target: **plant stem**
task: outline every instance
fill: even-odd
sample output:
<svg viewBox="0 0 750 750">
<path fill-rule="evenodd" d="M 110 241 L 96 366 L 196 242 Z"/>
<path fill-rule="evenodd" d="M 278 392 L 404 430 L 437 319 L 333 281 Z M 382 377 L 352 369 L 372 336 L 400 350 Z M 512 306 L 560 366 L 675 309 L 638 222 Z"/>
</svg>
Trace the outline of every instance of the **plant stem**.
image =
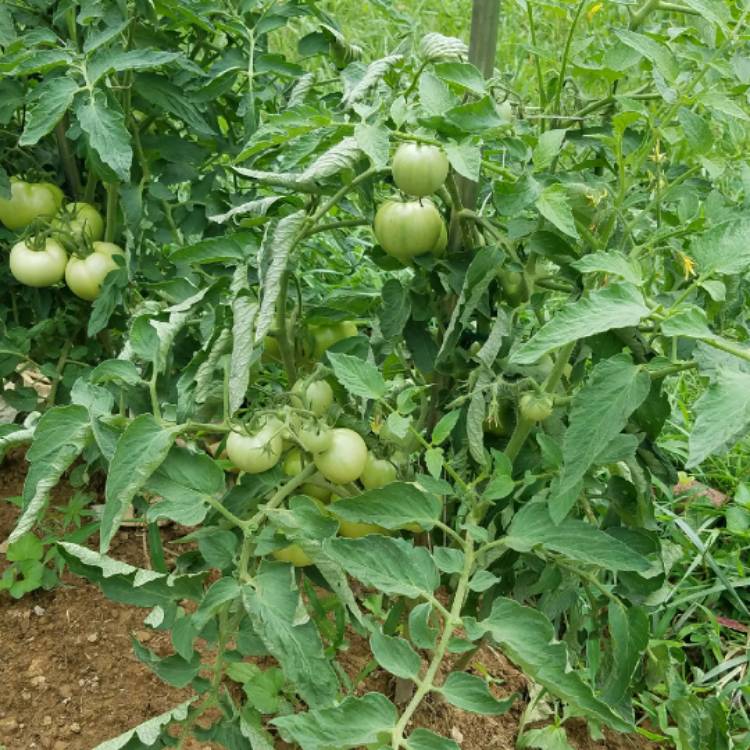
<svg viewBox="0 0 750 750">
<path fill-rule="evenodd" d="M 343 220 L 343 221 L 320 224 L 311 228 L 305 232 L 305 237 L 309 236 L 316 233 L 327 231 L 337 230 L 342 228 L 369 225 L 371 221 L 364 219 L 352 219 L 350 220 Z"/>
<path fill-rule="evenodd" d="M 558 78 L 552 106 L 553 114 L 560 114 L 561 99 L 565 78 L 570 49 L 580 15 L 587 0 L 579 0 L 566 40 L 563 52 L 561 66 Z"/>
<path fill-rule="evenodd" d="M 383 174 L 390 171 L 388 168 L 378 169 L 371 167 L 360 174 L 351 181 L 338 190 L 332 197 L 322 204 L 311 218 L 311 223 L 315 224 L 349 192 L 359 184 L 379 174 Z"/>
<path fill-rule="evenodd" d="M 280 288 L 276 305 L 276 326 L 277 330 L 276 337 L 287 377 L 289 388 L 293 385 L 296 380 L 296 369 L 294 359 L 294 353 L 287 328 L 286 311 L 286 306 L 288 289 L 289 271 L 285 270 L 282 275 L 280 284 Z"/>
<path fill-rule="evenodd" d="M 660 4 L 660 0 L 647 0 L 638 12 L 636 12 L 631 18 L 629 28 L 632 31 L 636 30 L 643 22 L 651 11 L 657 8 Z"/>
<path fill-rule="evenodd" d="M 75 157 L 71 150 L 65 134 L 67 118 L 63 117 L 55 127 L 55 135 L 59 152 L 66 178 L 72 194 L 74 201 L 78 201 L 78 196 L 81 190 L 81 184 L 80 175 Z"/>
<path fill-rule="evenodd" d="M 106 242 L 114 242 L 117 219 L 118 199 L 118 183 L 106 183 L 105 186 L 107 194 L 106 213 L 106 229 L 104 238 Z"/>
<path fill-rule="evenodd" d="M 446 652 L 449 643 L 455 628 L 460 624 L 460 613 L 464 604 L 474 561 L 474 547 L 472 538 L 467 534 L 465 541 L 465 553 L 463 569 L 454 595 L 449 618 L 444 624 L 444 629 L 439 642 L 423 679 L 419 681 L 416 691 L 401 716 L 393 731 L 391 746 L 393 750 L 397 750 L 402 746 L 404 732 L 411 718 L 425 696 L 433 687 L 433 683 Z"/>
<path fill-rule="evenodd" d="M 152 369 L 152 373 L 149 382 L 149 390 L 153 414 L 157 421 L 161 421 L 161 414 L 157 391 L 157 386 L 158 370 L 155 363 Z"/>
<path fill-rule="evenodd" d="M 526 6 L 530 36 L 534 52 L 535 66 L 536 70 L 539 95 L 539 105 L 541 110 L 545 111 L 547 103 L 543 72 L 541 66 L 541 59 L 536 51 L 537 47 L 536 28 L 533 13 L 533 4 L 527 1 Z M 543 128 L 544 124 L 542 120 L 541 127 Z"/>
<path fill-rule="evenodd" d="M 51 384 L 50 390 L 45 401 L 47 407 L 50 407 L 54 405 L 57 389 L 67 362 L 70 351 L 72 347 L 72 340 L 67 340 L 64 345 L 55 367 L 56 372 Z"/>
</svg>

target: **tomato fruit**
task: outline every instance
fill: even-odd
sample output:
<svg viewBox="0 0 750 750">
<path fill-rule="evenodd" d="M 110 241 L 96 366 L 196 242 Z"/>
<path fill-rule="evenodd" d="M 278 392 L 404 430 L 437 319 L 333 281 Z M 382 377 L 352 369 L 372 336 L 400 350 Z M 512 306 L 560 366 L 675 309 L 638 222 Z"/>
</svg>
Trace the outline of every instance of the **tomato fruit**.
<svg viewBox="0 0 750 750">
<path fill-rule="evenodd" d="M 503 269 L 497 273 L 500 282 L 504 297 L 511 306 L 515 307 L 529 299 L 529 292 L 527 283 L 522 273 L 507 269 Z"/>
<path fill-rule="evenodd" d="M 227 439 L 226 448 L 227 454 L 232 463 L 244 472 L 251 474 L 261 473 L 274 467 L 280 459 L 283 450 L 282 423 L 277 419 L 272 417 L 266 420 L 262 428 L 253 434 L 248 435 L 232 432 Z"/>
<path fill-rule="evenodd" d="M 414 451 L 418 445 L 418 441 L 415 435 L 409 430 L 404 437 L 400 437 L 389 428 L 387 422 L 383 422 L 379 432 L 379 439 L 383 442 L 394 446 L 404 451 L 408 454 Z"/>
<path fill-rule="evenodd" d="M 301 426 L 297 432 L 297 438 L 305 451 L 314 454 L 323 452 L 330 448 L 333 438 L 331 429 L 326 426 L 319 423 L 309 423 Z"/>
<path fill-rule="evenodd" d="M 339 535 L 348 538 L 358 538 L 373 534 L 386 534 L 390 533 L 384 528 L 374 524 L 355 522 L 339 519 Z"/>
<path fill-rule="evenodd" d="M 288 452 L 283 464 L 283 470 L 286 476 L 297 476 L 307 464 L 305 458 L 299 449 L 294 448 Z M 329 501 L 332 493 L 324 488 L 311 483 L 305 483 L 300 487 L 300 491 L 304 494 L 323 502 Z"/>
<path fill-rule="evenodd" d="M 285 547 L 271 552 L 272 556 L 277 560 L 290 563 L 296 567 L 312 566 L 313 562 L 300 546 L 296 544 L 292 544 Z"/>
<path fill-rule="evenodd" d="M 335 484 L 346 484 L 359 478 L 364 470 L 368 454 L 367 446 L 359 434 L 348 428 L 335 428 L 331 430 L 332 440 L 330 447 L 325 451 L 315 455 L 313 460 L 317 468 L 327 480 Z"/>
<path fill-rule="evenodd" d="M 397 187 L 406 194 L 418 197 L 423 197 L 435 193 L 444 183 L 449 171 L 449 162 L 447 156 L 443 150 L 437 146 L 414 143 L 402 143 L 397 149 L 392 162 L 392 170 L 394 181 Z"/>
<path fill-rule="evenodd" d="M 376 213 L 373 228 L 377 240 L 385 252 L 403 263 L 408 263 L 412 258 L 432 251 L 439 243 L 443 220 L 435 205 L 427 199 L 417 201 L 401 202 L 390 200 L 381 205 Z"/>
<path fill-rule="evenodd" d="M 11 273 L 21 283 L 31 287 L 45 287 L 53 285 L 62 280 L 68 260 L 65 250 L 61 244 L 52 238 L 45 239 L 43 249 L 36 250 L 24 240 L 14 245 L 10 252 L 9 263 Z"/>
<path fill-rule="evenodd" d="M 351 321 L 343 321 L 332 325 L 310 325 L 309 330 L 313 337 L 314 343 L 313 355 L 317 360 L 321 359 L 326 350 L 339 341 L 352 337 L 357 335 L 358 331 L 356 324 Z"/>
<path fill-rule="evenodd" d="M 309 384 L 306 389 L 302 398 L 302 381 L 297 381 L 292 389 L 293 398 L 292 402 L 302 408 L 307 409 L 319 417 L 323 416 L 328 410 L 333 402 L 333 391 L 330 385 L 324 380 L 320 380 Z"/>
<path fill-rule="evenodd" d="M 14 179 L 11 183 L 11 199 L 0 199 L 0 221 L 7 228 L 13 231 L 18 231 L 24 228 L 36 219 L 47 217 L 52 218 L 60 208 L 64 197 L 62 191 L 56 186 L 49 183 L 31 183 Z"/>
<path fill-rule="evenodd" d="M 553 408 L 553 402 L 550 396 L 533 393 L 526 393 L 521 396 L 519 404 L 520 412 L 524 419 L 534 422 L 540 422 L 546 419 L 552 414 Z"/>
<path fill-rule="evenodd" d="M 440 234 L 436 243 L 431 252 L 435 257 L 443 257 L 447 248 L 448 240 L 447 228 L 445 223 L 441 218 Z"/>
<path fill-rule="evenodd" d="M 65 237 L 77 242 L 81 241 L 85 235 L 92 241 L 102 240 L 104 232 L 104 221 L 101 215 L 93 205 L 83 202 L 67 203 L 52 223 L 53 227 Z"/>
<path fill-rule="evenodd" d="M 379 459 L 369 453 L 368 455 L 364 470 L 360 478 L 363 485 L 367 490 L 377 489 L 395 481 L 397 474 L 396 468 L 391 462 L 384 459 Z"/>
<path fill-rule="evenodd" d="M 102 284 L 109 272 L 117 269 L 118 265 L 113 256 L 118 255 L 123 255 L 122 249 L 114 243 L 95 241 L 93 245 L 93 252 L 84 258 L 79 258 L 75 255 L 70 258 L 65 270 L 65 279 L 68 286 L 73 293 L 80 298 L 91 302 L 98 297 L 101 292 Z"/>
</svg>

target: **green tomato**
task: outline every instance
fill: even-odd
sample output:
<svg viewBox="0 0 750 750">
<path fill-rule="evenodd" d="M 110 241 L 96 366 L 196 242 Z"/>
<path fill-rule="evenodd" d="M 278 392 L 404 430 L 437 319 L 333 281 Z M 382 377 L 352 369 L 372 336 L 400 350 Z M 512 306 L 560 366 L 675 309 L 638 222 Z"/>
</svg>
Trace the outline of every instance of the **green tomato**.
<svg viewBox="0 0 750 750">
<path fill-rule="evenodd" d="M 400 437 L 390 429 L 386 420 L 382 425 L 378 435 L 380 440 L 385 443 L 396 447 L 408 453 L 414 452 L 418 445 L 418 441 L 415 435 L 409 430 L 404 437 Z"/>
<path fill-rule="evenodd" d="M 432 250 L 432 254 L 437 257 L 443 257 L 446 252 L 448 241 L 447 227 L 445 223 L 441 218 L 441 225 L 439 238 Z"/>
<path fill-rule="evenodd" d="M 117 269 L 118 265 L 113 256 L 118 255 L 123 256 L 123 250 L 117 245 L 113 243 L 94 241 L 93 246 L 93 252 L 84 258 L 79 258 L 74 255 L 69 260 L 65 270 L 65 279 L 68 286 L 73 293 L 80 298 L 89 301 L 95 300 L 101 292 L 102 284 L 109 272 Z"/>
<path fill-rule="evenodd" d="M 507 269 L 501 269 L 498 273 L 498 277 L 500 282 L 504 297 L 513 308 L 529 300 L 529 292 L 527 284 L 523 274 L 519 272 Z"/>
<path fill-rule="evenodd" d="M 9 264 L 12 275 L 21 283 L 31 287 L 45 287 L 53 285 L 62 280 L 68 260 L 67 255 L 62 245 L 51 237 L 45 240 L 43 249 L 36 250 L 24 241 L 15 244 L 11 250 L 9 258 Z"/>
<path fill-rule="evenodd" d="M 282 466 L 285 475 L 291 477 L 299 475 L 302 471 L 306 463 L 300 449 L 294 448 L 287 453 Z"/>
<path fill-rule="evenodd" d="M 402 143 L 397 149 L 392 162 L 392 170 L 394 181 L 397 187 L 406 194 L 418 197 L 423 197 L 435 193 L 444 183 L 449 171 L 449 162 L 447 156 L 443 150 L 437 146 L 414 143 Z"/>
<path fill-rule="evenodd" d="M 85 235 L 92 241 L 102 240 L 104 232 L 104 221 L 101 215 L 92 204 L 82 202 L 68 203 L 52 223 L 53 228 L 71 241 L 80 242 Z"/>
<path fill-rule="evenodd" d="M 322 417 L 329 409 L 333 401 L 333 390 L 329 384 L 324 380 L 319 380 L 309 384 L 302 398 L 302 381 L 297 381 L 292 389 L 293 398 L 291 402 L 300 408 L 307 409 L 317 416 Z"/>
<path fill-rule="evenodd" d="M 227 454 L 232 463 L 244 472 L 251 474 L 256 474 L 264 472 L 274 467 L 280 459 L 283 450 L 282 423 L 277 419 L 273 417 L 267 419 L 263 427 L 254 434 L 248 435 L 232 432 L 227 439 L 226 448 Z"/>
<path fill-rule="evenodd" d="M 443 220 L 435 205 L 426 198 L 418 201 L 400 202 L 390 200 L 381 205 L 376 213 L 373 227 L 376 239 L 386 253 L 406 264 L 414 257 L 430 252 L 439 244 Z"/>
<path fill-rule="evenodd" d="M 297 439 L 304 449 L 306 451 L 313 454 L 324 452 L 330 448 L 333 438 L 331 429 L 327 425 L 323 425 L 319 423 L 309 423 L 301 426 L 297 432 Z"/>
<path fill-rule="evenodd" d="M 315 359 L 321 359 L 326 350 L 335 344 L 339 341 L 358 335 L 357 325 L 351 321 L 343 321 L 332 325 L 310 325 L 309 329 L 312 334 L 314 341 L 314 347 L 313 354 Z"/>
<path fill-rule="evenodd" d="M 368 454 L 364 470 L 360 478 L 363 485 L 366 489 L 371 490 L 382 487 L 396 480 L 397 474 L 396 467 L 388 460 L 375 458 L 372 454 Z"/>
<path fill-rule="evenodd" d="M 297 476 L 307 464 L 305 457 L 299 449 L 293 448 L 286 455 L 283 465 L 283 470 L 286 476 Z M 331 499 L 331 492 L 322 487 L 309 483 L 305 483 L 300 487 L 300 491 L 304 494 L 321 501 L 326 502 Z"/>
<path fill-rule="evenodd" d="M 534 422 L 540 422 L 545 420 L 552 414 L 553 408 L 553 402 L 551 397 L 534 393 L 526 393 L 521 396 L 519 404 L 520 413 L 524 419 Z"/>
<path fill-rule="evenodd" d="M 373 534 L 381 534 L 388 535 L 389 531 L 380 526 L 372 524 L 348 521 L 339 519 L 339 535 L 346 538 L 358 538 Z"/>
<path fill-rule="evenodd" d="M 326 479 L 332 483 L 342 485 L 357 480 L 364 470 L 368 454 L 367 446 L 359 434 L 348 428 L 335 428 L 331 430 L 332 440 L 330 447 L 325 451 L 314 455 L 314 462 L 317 468 Z"/>
<path fill-rule="evenodd" d="M 296 544 L 292 544 L 285 547 L 271 552 L 272 556 L 277 560 L 290 563 L 296 567 L 312 566 L 313 562 L 300 546 Z"/>
<path fill-rule="evenodd" d="M 52 218 L 57 212 L 62 204 L 63 196 L 62 191 L 56 186 L 49 183 L 29 183 L 21 180 L 13 179 L 11 183 L 11 199 L 0 199 L 0 221 L 7 228 L 13 231 L 18 231 L 24 228 L 39 218 Z"/>
</svg>

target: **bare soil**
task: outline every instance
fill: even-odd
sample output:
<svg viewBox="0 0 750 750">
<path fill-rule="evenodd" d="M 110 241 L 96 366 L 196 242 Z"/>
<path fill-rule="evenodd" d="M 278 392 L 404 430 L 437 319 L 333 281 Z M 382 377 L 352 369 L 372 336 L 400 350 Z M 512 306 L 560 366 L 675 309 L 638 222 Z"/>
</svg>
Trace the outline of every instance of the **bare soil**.
<svg viewBox="0 0 750 750">
<path fill-rule="evenodd" d="M 163 685 L 131 652 L 131 633 L 158 653 L 170 653 L 169 636 L 153 631 L 142 623 L 147 611 L 107 601 L 96 587 L 67 573 L 61 586 L 51 591 L 36 592 L 17 601 L 0 592 L 0 750 L 90 750 L 101 742 L 179 704 L 190 692 Z M 481 717 L 452 707 L 431 697 L 425 700 L 416 715 L 414 723 L 455 739 L 463 750 L 513 750 L 529 688 L 526 678 L 496 650 L 486 646 L 472 659 L 471 668 L 499 680 L 498 698 L 516 692 L 521 696 L 508 713 L 498 717 Z M 27 465 L 17 452 L 0 465 L 0 541 L 6 538 L 15 523 L 17 508 L 3 499 L 20 494 Z M 590 739 L 585 723 L 573 721 L 565 724 L 571 744 L 577 750 L 645 750 L 658 747 L 638 737 L 608 734 L 602 743 Z M 121 530 L 113 546 L 111 556 L 144 566 L 143 532 L 137 530 Z M 349 650 L 341 654 L 342 665 L 353 678 L 370 658 L 367 643 L 352 633 Z M 390 675 L 379 670 L 369 675 L 360 692 L 380 690 L 393 699 L 398 687 Z M 62 505 L 74 491 L 63 482 L 54 492 L 54 505 Z M 220 750 L 216 745 L 192 741 L 188 750 Z M 163 530 L 166 546 L 179 531 L 167 529 Z M 4 565 L 0 555 L 0 574 Z M 278 748 L 289 747 L 279 741 Z"/>
</svg>

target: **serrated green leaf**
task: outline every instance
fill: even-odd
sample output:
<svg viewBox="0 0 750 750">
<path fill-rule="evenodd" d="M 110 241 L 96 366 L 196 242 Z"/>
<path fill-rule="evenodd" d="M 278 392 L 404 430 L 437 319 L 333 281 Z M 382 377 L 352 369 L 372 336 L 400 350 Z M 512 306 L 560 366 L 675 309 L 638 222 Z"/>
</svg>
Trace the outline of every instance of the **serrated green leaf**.
<svg viewBox="0 0 750 750">
<path fill-rule="evenodd" d="M 359 495 L 341 500 L 329 506 L 330 512 L 343 519 L 351 522 L 375 524 L 391 530 L 402 528 L 408 524 L 416 523 L 425 529 L 431 529 L 441 513 L 441 504 L 434 496 L 421 492 L 415 485 L 402 482 L 392 482 L 384 487 L 364 492 Z"/>
<path fill-rule="evenodd" d="M 517 696 L 513 695 L 508 698 L 501 700 L 494 697 L 490 691 L 487 683 L 480 677 L 464 672 L 451 672 L 446 679 L 442 686 L 436 689 L 449 703 L 463 710 L 485 715 L 500 715 L 506 713 L 515 701 Z"/>
<path fill-rule="evenodd" d="M 79 88 L 78 84 L 70 78 L 59 76 L 52 78 L 47 78 L 34 90 L 30 106 L 27 111 L 24 130 L 19 140 L 19 146 L 28 146 L 36 144 L 40 139 L 52 131 L 70 107 L 74 97 Z"/>
<path fill-rule="evenodd" d="M 478 624 L 478 628 L 488 633 L 498 644 L 508 657 L 536 682 L 544 686 L 554 695 L 569 703 L 583 715 L 604 723 L 618 731 L 627 732 L 632 730 L 632 725 L 594 694 L 593 690 L 576 671 L 570 671 L 566 645 L 556 640 L 554 626 L 541 611 L 524 606 L 508 598 L 499 598 L 494 601 L 490 616 Z"/>
<path fill-rule="evenodd" d="M 644 302 L 642 294 L 635 286 L 625 283 L 618 283 L 596 290 L 576 301 L 565 305 L 528 341 L 520 346 L 511 354 L 511 362 L 518 364 L 532 364 L 540 359 L 543 355 L 568 343 L 612 329 L 638 325 L 642 318 L 646 317 L 649 311 Z"/>
<path fill-rule="evenodd" d="M 528 552 L 538 546 L 544 549 L 559 553 L 572 560 L 615 571 L 619 570 L 645 572 L 651 567 L 651 563 L 638 552 L 616 538 L 584 521 L 576 519 L 567 519 L 556 525 L 552 520 L 546 504 L 534 502 L 525 505 L 514 517 L 504 542 L 509 547 L 520 552 Z"/>
<path fill-rule="evenodd" d="M 252 584 L 243 586 L 242 595 L 243 605 L 251 620 L 254 630 L 283 669 L 285 675 L 308 705 L 314 707 L 329 705 L 337 694 L 338 682 L 330 664 L 324 653 L 323 645 L 317 629 L 301 607 L 300 595 L 295 582 L 293 566 L 283 563 L 270 562 L 263 560 Z"/>
<path fill-rule="evenodd" d="M 271 723 L 278 727 L 283 737 L 307 750 L 343 750 L 380 742 L 390 735 L 397 721 L 397 712 L 395 706 L 381 693 L 369 693 L 361 697 L 348 697 L 337 706 L 272 719 Z"/>
<path fill-rule="evenodd" d="M 143 414 L 132 421 L 119 438 L 109 469 L 105 491 L 105 507 L 103 513 L 100 534 L 100 552 L 106 552 L 114 535 L 119 527 L 126 509 L 136 494 L 165 459 L 170 450 L 179 431 L 177 427 L 166 429 L 159 424 L 151 414 Z"/>
<path fill-rule="evenodd" d="M 324 552 L 332 559 L 339 564 L 351 575 L 367 585 L 380 589 L 383 593 L 406 596 L 410 598 L 424 597 L 429 599 L 439 584 L 439 573 L 428 551 L 422 547 L 416 547 L 406 540 L 376 535 L 371 535 L 360 539 L 347 539 L 339 538 L 327 540 L 324 544 Z"/>
<path fill-rule="evenodd" d="M 386 635 L 378 630 L 371 634 L 370 643 L 372 653 L 375 659 L 382 668 L 400 678 L 416 680 L 420 671 L 421 661 L 419 656 L 405 639 Z"/>
<path fill-rule="evenodd" d="M 328 352 L 328 357 L 337 379 L 350 394 L 364 398 L 378 400 L 384 396 L 386 391 L 386 384 L 379 370 L 372 364 L 356 356 L 340 353 Z"/>
</svg>

